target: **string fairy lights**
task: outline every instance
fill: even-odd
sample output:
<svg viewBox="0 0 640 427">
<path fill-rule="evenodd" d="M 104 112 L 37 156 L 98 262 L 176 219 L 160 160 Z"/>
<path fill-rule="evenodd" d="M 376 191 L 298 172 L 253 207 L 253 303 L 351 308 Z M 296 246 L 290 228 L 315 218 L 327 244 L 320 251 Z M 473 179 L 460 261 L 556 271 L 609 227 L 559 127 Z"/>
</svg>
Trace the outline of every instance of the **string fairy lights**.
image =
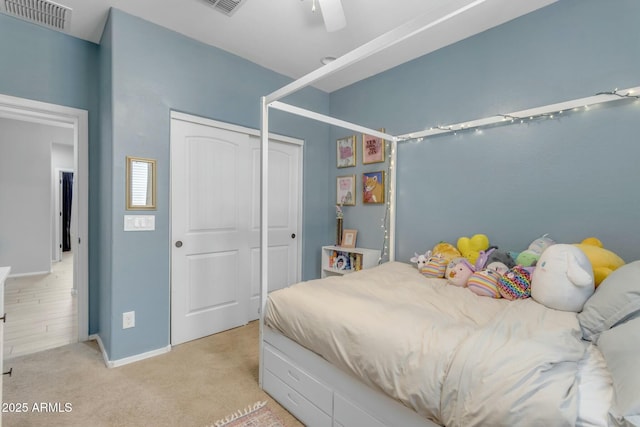
<svg viewBox="0 0 640 427">
<path fill-rule="evenodd" d="M 386 188 L 387 196 L 381 226 L 383 230 L 383 243 L 379 262 L 388 257 L 390 261 L 395 260 L 395 244 L 394 240 L 395 230 L 395 182 L 397 151 L 397 144 L 401 142 L 415 141 L 419 142 L 436 135 L 463 132 L 470 132 L 481 133 L 484 128 L 495 126 L 529 123 L 536 120 L 549 120 L 558 118 L 570 113 L 588 111 L 594 106 L 617 101 L 625 101 L 640 103 L 640 85 L 627 89 L 599 92 L 592 96 L 520 111 L 505 113 L 500 113 L 493 116 L 444 126 L 438 125 L 425 130 L 399 135 L 393 135 L 301 108 L 275 100 L 267 102 L 265 97 L 263 101 L 267 107 L 323 122 L 328 124 L 381 138 L 391 145 L 387 161 L 388 184 Z"/>
<path fill-rule="evenodd" d="M 525 124 L 534 121 L 561 117 L 569 112 L 587 111 L 595 105 L 624 100 L 640 101 L 640 86 L 627 89 L 599 92 L 592 96 L 530 109 L 507 113 L 500 113 L 493 116 L 449 125 L 436 125 L 422 131 L 397 136 L 398 141 L 415 140 L 420 141 L 431 136 L 469 131 L 480 132 L 485 127 L 512 124 Z"/>
<path fill-rule="evenodd" d="M 381 220 L 381 226 L 383 238 L 381 252 L 378 262 L 379 264 L 389 258 L 390 226 L 393 222 L 391 218 L 393 211 L 393 198 L 395 193 L 393 185 L 395 181 L 395 152 L 396 144 L 392 141 L 388 143 L 385 139 L 385 152 L 387 152 L 387 167 L 386 173 L 388 178 L 387 181 L 384 214 Z M 391 145 L 389 150 L 389 145 Z"/>
</svg>

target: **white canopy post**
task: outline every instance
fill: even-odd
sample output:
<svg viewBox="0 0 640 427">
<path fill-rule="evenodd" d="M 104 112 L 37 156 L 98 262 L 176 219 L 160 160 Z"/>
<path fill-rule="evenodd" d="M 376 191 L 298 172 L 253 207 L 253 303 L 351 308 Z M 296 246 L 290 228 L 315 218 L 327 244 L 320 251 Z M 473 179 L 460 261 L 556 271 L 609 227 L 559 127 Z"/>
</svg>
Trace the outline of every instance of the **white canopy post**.
<svg viewBox="0 0 640 427">
<path fill-rule="evenodd" d="M 260 199 L 260 295 L 260 323 L 259 327 L 260 333 L 259 383 L 260 388 L 262 389 L 264 368 L 264 339 L 263 341 L 264 315 L 268 291 L 268 165 L 269 143 L 269 111 L 266 99 L 263 95 L 261 98 L 261 176 Z"/>
<path fill-rule="evenodd" d="M 397 184 L 396 186 L 397 168 L 397 155 L 398 139 L 394 137 L 391 141 L 391 152 L 389 168 L 390 172 L 390 186 L 391 184 L 389 195 L 389 228 L 388 235 L 389 243 L 388 241 L 389 249 L 389 261 L 395 261 L 395 243 L 396 221 L 396 192 Z"/>
<path fill-rule="evenodd" d="M 394 140 L 396 137 L 392 135 L 376 130 L 335 118 L 288 104 L 279 101 L 275 101 L 269 104 L 270 107 L 293 114 L 347 129 L 357 132 L 369 135 L 388 140 Z"/>
</svg>

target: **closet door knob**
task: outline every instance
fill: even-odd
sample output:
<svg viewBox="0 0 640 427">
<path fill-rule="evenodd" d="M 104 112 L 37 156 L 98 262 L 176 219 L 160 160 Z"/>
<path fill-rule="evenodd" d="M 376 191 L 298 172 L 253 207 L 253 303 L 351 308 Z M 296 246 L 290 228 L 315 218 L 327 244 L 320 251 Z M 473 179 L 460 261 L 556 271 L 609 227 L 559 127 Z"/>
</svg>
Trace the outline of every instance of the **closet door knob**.
<svg viewBox="0 0 640 427">
<path fill-rule="evenodd" d="M 295 239 L 296 235 L 295 233 L 292 233 L 291 236 L 292 239 Z"/>
<path fill-rule="evenodd" d="M 183 244 L 182 241 L 178 241 L 180 240 L 176 241 L 175 246 L 178 248 L 182 247 Z"/>
</svg>

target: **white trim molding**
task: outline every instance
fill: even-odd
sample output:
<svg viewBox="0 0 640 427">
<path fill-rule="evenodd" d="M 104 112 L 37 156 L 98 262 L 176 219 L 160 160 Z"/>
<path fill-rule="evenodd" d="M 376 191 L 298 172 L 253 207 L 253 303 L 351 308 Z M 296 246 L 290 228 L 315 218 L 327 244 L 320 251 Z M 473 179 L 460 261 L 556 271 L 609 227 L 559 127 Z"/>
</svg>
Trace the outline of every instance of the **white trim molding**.
<svg viewBox="0 0 640 427">
<path fill-rule="evenodd" d="M 111 368 L 115 368 L 150 358 L 167 353 L 171 351 L 171 345 L 132 356 L 114 360 L 110 360 L 102 341 L 99 335 L 91 335 L 88 340 L 95 340 L 99 347 L 106 367 Z"/>
<path fill-rule="evenodd" d="M 0 117 L 4 118 L 74 129 L 74 166 L 76 178 L 74 184 L 78 202 L 76 210 L 72 215 L 77 218 L 73 232 L 72 245 L 74 256 L 74 287 L 78 292 L 78 341 L 86 341 L 88 337 L 89 322 L 88 257 L 88 186 L 89 182 L 88 163 L 88 111 L 65 106 L 0 94 Z"/>
</svg>

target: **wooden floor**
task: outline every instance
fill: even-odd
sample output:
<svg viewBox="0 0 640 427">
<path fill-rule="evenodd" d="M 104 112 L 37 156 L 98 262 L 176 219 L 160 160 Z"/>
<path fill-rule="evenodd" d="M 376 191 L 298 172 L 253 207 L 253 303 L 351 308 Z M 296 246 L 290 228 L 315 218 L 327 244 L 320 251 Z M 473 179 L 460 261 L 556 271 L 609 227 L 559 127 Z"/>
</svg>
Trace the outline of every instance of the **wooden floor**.
<svg viewBox="0 0 640 427">
<path fill-rule="evenodd" d="M 78 333 L 77 328 L 77 297 L 72 293 L 73 287 L 73 255 L 69 252 L 63 252 L 63 261 L 52 263 L 52 273 L 47 274 L 12 278 L 8 278 L 5 283 L 5 305 L 6 321 L 4 331 L 4 358 L 7 359 L 61 346 L 77 342 Z"/>
</svg>

